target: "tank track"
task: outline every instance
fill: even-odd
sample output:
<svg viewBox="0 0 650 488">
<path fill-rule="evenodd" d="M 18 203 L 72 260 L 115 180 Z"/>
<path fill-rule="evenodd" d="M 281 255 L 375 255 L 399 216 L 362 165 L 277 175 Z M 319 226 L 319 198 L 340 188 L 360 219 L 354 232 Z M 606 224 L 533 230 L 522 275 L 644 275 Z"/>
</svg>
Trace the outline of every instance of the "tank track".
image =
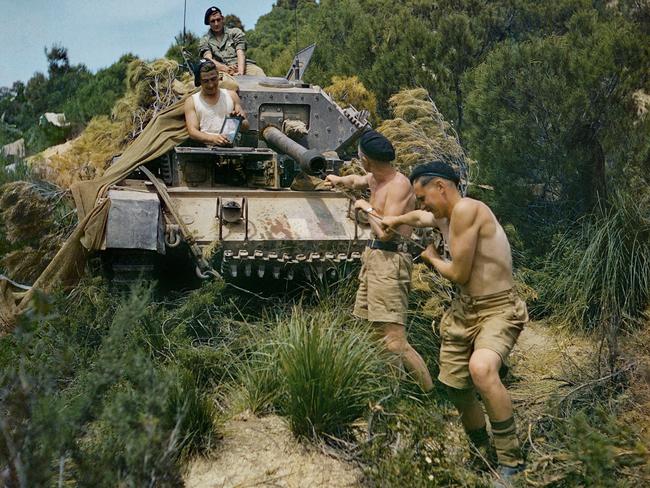
<svg viewBox="0 0 650 488">
<path fill-rule="evenodd" d="M 259 250 L 252 252 L 245 250 L 240 250 L 236 252 L 229 250 L 224 250 L 221 262 L 221 273 L 225 278 L 250 277 L 282 279 L 291 280 L 296 279 L 319 280 L 335 278 L 352 271 L 361 260 L 361 252 L 339 253 L 328 252 L 322 253 L 313 252 L 308 254 L 299 254 L 291 255 L 286 253 L 266 252 Z"/>
</svg>

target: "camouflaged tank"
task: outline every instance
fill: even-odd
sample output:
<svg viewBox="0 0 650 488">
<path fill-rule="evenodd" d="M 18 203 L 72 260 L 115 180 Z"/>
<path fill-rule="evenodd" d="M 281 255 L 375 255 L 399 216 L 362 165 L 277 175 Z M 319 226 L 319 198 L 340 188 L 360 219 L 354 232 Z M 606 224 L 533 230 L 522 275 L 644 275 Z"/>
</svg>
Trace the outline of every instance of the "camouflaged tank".
<svg viewBox="0 0 650 488">
<path fill-rule="evenodd" d="M 329 173 L 339 173 L 345 153 L 353 153 L 356 140 L 369 126 L 366 113 L 350 108 L 342 109 L 319 87 L 303 82 L 300 78 L 311 54 L 312 47 L 298 54 L 286 78 L 237 77 L 239 95 L 251 128 L 240 136 L 233 147 L 204 147 L 188 142 L 136 171 L 125 181 L 109 190 L 111 204 L 102 256 L 105 268 L 114 279 L 131 279 L 136 275 L 148 275 L 162 268 L 179 277 L 188 271 L 201 278 L 219 274 L 227 279 L 311 279 L 338 276 L 358 260 L 369 235 L 369 226 L 359 220 L 348 197 L 339 192 L 310 189 Z"/>
</svg>

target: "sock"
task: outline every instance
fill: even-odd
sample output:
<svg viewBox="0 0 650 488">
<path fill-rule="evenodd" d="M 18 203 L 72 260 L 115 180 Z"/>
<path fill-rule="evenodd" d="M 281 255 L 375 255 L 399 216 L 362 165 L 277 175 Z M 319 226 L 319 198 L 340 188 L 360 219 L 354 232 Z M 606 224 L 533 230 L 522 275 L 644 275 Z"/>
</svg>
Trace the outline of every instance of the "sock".
<svg viewBox="0 0 650 488">
<path fill-rule="evenodd" d="M 491 421 L 492 432 L 493 436 L 499 464 L 505 466 L 512 467 L 516 467 L 524 463 L 516 431 L 516 427 L 514 417 L 499 422 Z"/>
<path fill-rule="evenodd" d="M 476 447 L 489 446 L 490 441 L 486 426 L 482 426 L 484 427 L 472 430 L 466 432 L 470 440 Z"/>
</svg>

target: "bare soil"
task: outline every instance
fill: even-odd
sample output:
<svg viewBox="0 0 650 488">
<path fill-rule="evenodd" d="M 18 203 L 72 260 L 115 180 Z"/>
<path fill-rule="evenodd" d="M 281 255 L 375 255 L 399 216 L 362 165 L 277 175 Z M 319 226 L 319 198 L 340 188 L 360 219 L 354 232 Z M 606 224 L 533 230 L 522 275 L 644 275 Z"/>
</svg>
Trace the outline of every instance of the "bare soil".
<svg viewBox="0 0 650 488">
<path fill-rule="evenodd" d="M 316 447 L 302 444 L 293 437 L 286 422 L 279 417 L 271 415 L 261 418 L 243 415 L 226 422 L 223 432 L 224 437 L 218 449 L 207 458 L 199 458 L 191 462 L 185 480 L 187 488 L 216 488 L 279 487 L 294 488 L 311 486 L 342 487 L 359 486 L 363 474 L 356 466 L 327 455 Z"/>
</svg>

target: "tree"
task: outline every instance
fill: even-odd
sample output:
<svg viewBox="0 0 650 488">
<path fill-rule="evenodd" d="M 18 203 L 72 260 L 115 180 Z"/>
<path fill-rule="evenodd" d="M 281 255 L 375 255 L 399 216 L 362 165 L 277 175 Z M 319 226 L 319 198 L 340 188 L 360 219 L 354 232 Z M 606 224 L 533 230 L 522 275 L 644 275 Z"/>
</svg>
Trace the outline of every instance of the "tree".
<svg viewBox="0 0 650 488">
<path fill-rule="evenodd" d="M 549 243 L 544 237 L 564 221 L 572 220 L 594 208 L 598 201 L 607 198 L 608 183 L 647 145 L 647 134 L 633 130 L 637 117 L 630 107 L 632 93 L 648 81 L 644 73 L 649 61 L 648 40 L 635 26 L 617 15 L 604 16 L 595 9 L 575 13 L 567 24 L 567 35 L 538 38 L 523 42 L 509 41 L 495 49 L 475 71 L 469 81 L 468 111 L 471 122 L 467 133 L 473 156 L 480 162 L 482 180 L 496 187 L 494 198 L 501 214 L 524 230 L 531 244 Z"/>
</svg>

